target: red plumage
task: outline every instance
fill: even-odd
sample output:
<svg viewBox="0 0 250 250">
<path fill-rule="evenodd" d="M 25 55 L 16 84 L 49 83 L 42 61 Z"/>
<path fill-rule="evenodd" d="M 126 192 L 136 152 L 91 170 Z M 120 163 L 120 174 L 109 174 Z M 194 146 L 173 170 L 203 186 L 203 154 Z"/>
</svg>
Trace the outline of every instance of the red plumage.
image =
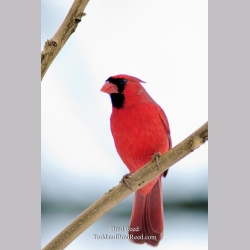
<svg viewBox="0 0 250 250">
<path fill-rule="evenodd" d="M 110 120 L 112 133 L 117 151 L 123 161 L 130 171 L 132 173 L 139 169 L 151 160 L 158 153 L 164 154 L 172 147 L 169 126 L 167 118 L 164 112 L 158 104 L 153 100 L 140 83 L 141 79 L 126 75 L 117 75 L 107 79 L 101 90 L 102 91 L 110 94 L 113 108 Z M 162 192 L 161 175 L 150 183 L 135 192 L 134 202 L 130 224 L 130 228 L 139 228 L 139 231 L 129 231 L 131 241 L 141 244 L 146 243 L 157 247 L 163 235 L 163 226 L 164 220 L 163 209 Z"/>
</svg>

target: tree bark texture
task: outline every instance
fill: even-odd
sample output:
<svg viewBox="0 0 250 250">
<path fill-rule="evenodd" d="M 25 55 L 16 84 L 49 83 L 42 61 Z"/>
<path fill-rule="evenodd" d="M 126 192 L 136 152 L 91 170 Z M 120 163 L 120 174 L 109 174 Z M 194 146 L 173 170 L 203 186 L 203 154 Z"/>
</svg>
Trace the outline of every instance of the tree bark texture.
<svg viewBox="0 0 250 250">
<path fill-rule="evenodd" d="M 60 27 L 53 37 L 45 42 L 44 49 L 41 54 L 41 81 L 49 67 L 68 39 L 71 35 L 76 29 L 78 25 L 79 22 L 81 22 L 81 18 L 87 14 L 83 13 L 83 12 L 85 8 L 89 1 L 90 0 L 75 0 L 72 5 L 65 19 Z"/>
</svg>

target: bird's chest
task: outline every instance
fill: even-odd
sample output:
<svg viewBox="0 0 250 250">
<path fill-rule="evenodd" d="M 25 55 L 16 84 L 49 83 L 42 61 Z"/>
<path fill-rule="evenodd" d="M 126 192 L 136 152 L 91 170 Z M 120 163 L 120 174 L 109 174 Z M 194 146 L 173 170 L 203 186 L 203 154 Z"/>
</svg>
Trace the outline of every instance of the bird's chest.
<svg viewBox="0 0 250 250">
<path fill-rule="evenodd" d="M 135 171 L 145 164 L 151 160 L 154 155 L 159 152 L 164 153 L 166 146 L 167 142 L 166 133 L 163 126 L 159 116 L 156 111 L 150 107 L 144 106 L 139 106 L 134 108 L 128 109 L 124 109 L 116 110 L 116 112 L 113 112 L 111 118 L 111 128 L 116 148 L 120 156 L 123 161 L 127 166 L 131 173 Z"/>
</svg>

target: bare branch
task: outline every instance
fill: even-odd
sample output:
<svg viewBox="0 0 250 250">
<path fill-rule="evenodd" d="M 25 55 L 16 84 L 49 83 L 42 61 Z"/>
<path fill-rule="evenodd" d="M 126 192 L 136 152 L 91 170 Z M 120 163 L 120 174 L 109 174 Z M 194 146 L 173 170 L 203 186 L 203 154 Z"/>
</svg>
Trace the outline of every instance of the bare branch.
<svg viewBox="0 0 250 250">
<path fill-rule="evenodd" d="M 132 192 L 125 183 L 121 183 L 110 190 L 106 193 L 98 200 L 94 203 L 82 213 L 71 223 L 50 242 L 42 250 L 47 250 L 51 249 L 56 250 L 63 249 L 67 246 L 76 238 L 90 226 L 101 217 L 122 200 L 132 193 Z M 177 162 L 189 154 L 199 147 L 208 140 L 208 121 L 206 123 L 183 141 L 176 146 L 165 154 L 160 158 L 160 165 L 157 169 L 155 160 L 153 160 L 144 166 L 139 170 L 133 174 L 127 180 L 133 191 L 135 191 L 144 186 L 150 182 L 160 174 Z"/>
<path fill-rule="evenodd" d="M 65 19 L 60 27 L 53 37 L 45 42 L 44 49 L 41 54 L 41 80 L 42 80 L 47 70 L 59 52 L 73 32 L 76 30 L 78 23 L 81 22 L 82 15 L 83 16 L 87 14 L 83 13 L 84 10 L 89 1 L 90 0 L 75 0 L 72 5 Z"/>
</svg>

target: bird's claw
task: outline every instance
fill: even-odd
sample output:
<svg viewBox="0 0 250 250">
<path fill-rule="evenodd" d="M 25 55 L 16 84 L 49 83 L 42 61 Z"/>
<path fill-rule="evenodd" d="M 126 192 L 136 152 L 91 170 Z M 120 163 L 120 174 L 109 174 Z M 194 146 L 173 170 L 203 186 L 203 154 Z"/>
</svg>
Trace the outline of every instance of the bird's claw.
<svg viewBox="0 0 250 250">
<path fill-rule="evenodd" d="M 131 177 L 131 173 L 127 173 L 129 174 L 125 174 L 122 178 L 120 182 L 120 183 L 124 182 L 131 191 L 133 191 L 130 185 L 127 180 L 127 179 Z"/>
<path fill-rule="evenodd" d="M 158 153 L 156 153 L 153 157 L 153 159 L 155 159 L 158 171 L 159 171 L 160 161 L 160 159 L 162 155 L 159 151 Z"/>
</svg>

